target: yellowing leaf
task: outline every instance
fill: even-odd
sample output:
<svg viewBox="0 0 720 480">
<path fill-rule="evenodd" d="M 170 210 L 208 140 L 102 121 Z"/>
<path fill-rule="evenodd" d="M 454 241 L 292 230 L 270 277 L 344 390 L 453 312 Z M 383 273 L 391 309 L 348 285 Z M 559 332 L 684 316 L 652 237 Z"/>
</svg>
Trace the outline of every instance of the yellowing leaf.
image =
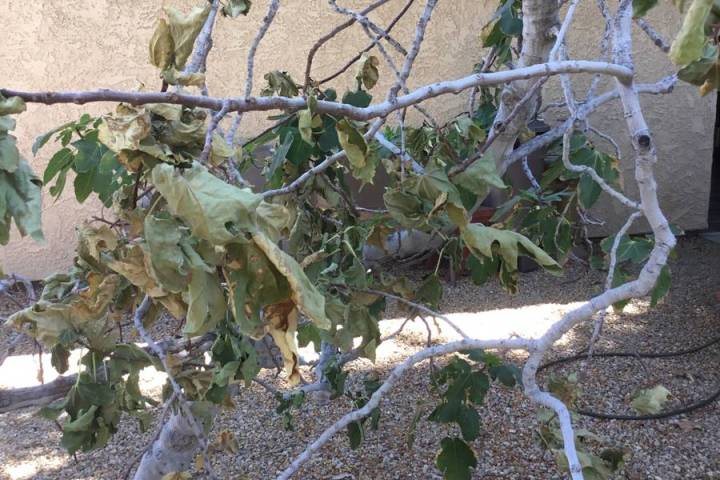
<svg viewBox="0 0 720 480">
<path fill-rule="evenodd" d="M 206 78 L 204 73 L 185 73 L 174 68 L 168 68 L 162 72 L 161 76 L 168 84 L 173 85 L 192 86 L 201 87 L 205 84 Z"/>
<path fill-rule="evenodd" d="M 167 202 L 170 213 L 182 219 L 191 229 L 194 236 L 206 240 L 215 245 L 223 245 L 236 240 L 242 233 L 256 231 L 256 211 L 262 199 L 248 189 L 239 189 L 210 174 L 204 167 L 195 163 L 192 168 L 182 171 L 176 170 L 172 165 L 160 164 L 153 169 L 151 174 L 152 182 Z"/>
<path fill-rule="evenodd" d="M 195 41 L 197 36 L 200 32 L 210 12 L 210 5 L 208 3 L 203 7 L 196 7 L 187 15 L 172 7 L 167 7 L 165 9 L 168 19 L 170 33 L 174 44 L 174 62 L 176 70 L 182 70 L 187 60 L 190 56 L 193 50 Z"/>
<path fill-rule="evenodd" d="M 82 330 L 91 335 L 101 333 L 104 327 L 107 309 L 114 297 L 120 284 L 120 276 L 112 274 L 104 277 L 94 274 L 87 277 L 89 285 L 87 289 L 74 296 L 71 300 L 64 303 L 57 303 L 41 300 L 32 306 L 18 312 L 13 315 L 8 319 L 8 323 L 18 329 L 25 331 L 45 345 L 50 347 L 56 344 L 59 336 L 63 331 L 70 330 L 77 331 Z"/>
<path fill-rule="evenodd" d="M 707 39 L 705 33 L 705 22 L 713 6 L 713 0 L 694 0 L 685 16 L 682 27 L 680 31 L 670 47 L 670 59 L 677 65 L 683 66 L 701 58 L 703 54 L 704 47 Z"/>
<path fill-rule="evenodd" d="M 212 445 L 213 449 L 227 452 L 233 454 L 237 454 L 239 450 L 240 446 L 238 441 L 234 433 L 228 430 L 224 430 L 219 433 L 217 438 Z"/>
<path fill-rule="evenodd" d="M 118 244 L 117 234 L 107 225 L 103 225 L 96 227 L 89 224 L 84 224 L 78 230 L 78 253 L 82 258 L 86 255 L 95 260 L 100 260 L 100 256 L 103 251 L 114 250 Z"/>
<path fill-rule="evenodd" d="M 358 62 L 358 70 L 356 74 L 356 78 L 358 82 L 363 84 L 367 90 L 372 89 L 376 84 L 379 78 L 379 70 L 378 72 L 379 61 L 377 57 L 364 54 Z"/>
<path fill-rule="evenodd" d="M 670 391 L 662 385 L 658 385 L 652 388 L 640 390 L 631 403 L 632 408 L 641 414 L 656 414 L 660 412 L 670 396 Z"/>
<path fill-rule="evenodd" d="M 477 257 L 490 259 L 497 255 L 502 260 L 499 279 L 504 286 L 514 294 L 517 289 L 518 265 L 518 256 L 523 255 L 528 256 L 545 269 L 553 273 L 559 274 L 562 270 L 558 263 L 539 247 L 526 237 L 513 231 L 501 230 L 476 224 L 469 224 L 462 230 L 461 237 L 472 254 Z"/>
<path fill-rule="evenodd" d="M 282 355 L 285 370 L 288 375 L 290 383 L 293 385 L 299 384 L 301 378 L 299 370 L 299 354 L 296 339 L 296 335 L 298 323 L 298 316 L 296 306 L 292 301 L 289 301 L 278 304 L 267 306 L 264 311 L 266 320 L 268 321 L 268 330 L 280 351 Z"/>
<path fill-rule="evenodd" d="M 284 252 L 264 234 L 258 233 L 253 235 L 253 239 L 257 245 L 265 254 L 281 274 L 285 276 L 291 288 L 291 298 L 302 314 L 306 316 L 318 327 L 322 329 L 329 329 L 331 325 L 325 314 L 325 299 L 305 274 L 299 264 L 291 257 Z"/>
<path fill-rule="evenodd" d="M 174 43 L 169 26 L 165 20 L 161 19 L 158 24 L 149 45 L 149 53 L 150 63 L 161 70 L 165 70 L 173 64 L 174 54 Z"/>
<path fill-rule="evenodd" d="M 137 150 L 140 145 L 140 141 L 146 138 L 150 133 L 151 125 L 150 116 L 145 110 L 124 104 L 119 104 L 114 115 L 107 115 L 103 117 L 103 121 L 98 128 L 99 132 L 98 139 L 111 150 L 118 153 L 124 150 Z"/>
<path fill-rule="evenodd" d="M 502 179 L 498 174 L 495 162 L 489 155 L 485 155 L 473 163 L 463 172 L 455 176 L 453 181 L 458 185 L 481 197 L 485 197 L 489 192 L 491 187 L 502 189 L 506 187 Z"/>
<path fill-rule="evenodd" d="M 190 473 L 186 472 L 171 472 L 166 474 L 160 479 L 163 480 L 191 480 L 192 476 Z"/>
<path fill-rule="evenodd" d="M 340 144 L 345 152 L 351 165 L 355 168 L 361 168 L 365 166 L 367 160 L 368 146 L 362 134 L 345 118 L 336 123 L 336 128 Z"/>
<path fill-rule="evenodd" d="M 222 136 L 215 132 L 213 136 L 211 147 L 211 154 L 209 160 L 211 165 L 218 166 L 226 162 L 228 158 L 232 157 L 237 152 L 230 146 L 229 146 Z"/>
<path fill-rule="evenodd" d="M 208 273 L 203 270 L 196 269 L 192 271 L 188 292 L 183 297 L 188 305 L 187 318 L 183 333 L 189 336 L 201 335 L 213 329 L 224 316 L 227 308 L 224 294 L 216 273 Z"/>
</svg>

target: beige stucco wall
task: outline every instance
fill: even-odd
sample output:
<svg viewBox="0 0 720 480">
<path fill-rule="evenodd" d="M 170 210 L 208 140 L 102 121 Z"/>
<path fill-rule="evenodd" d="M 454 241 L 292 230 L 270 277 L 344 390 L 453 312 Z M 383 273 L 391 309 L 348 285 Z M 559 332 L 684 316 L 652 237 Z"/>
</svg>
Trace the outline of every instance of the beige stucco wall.
<svg viewBox="0 0 720 480">
<path fill-rule="evenodd" d="M 0 86 L 29 90 L 58 90 L 98 88 L 133 89 L 144 85 L 149 91 L 159 88 L 156 70 L 147 63 L 147 44 L 163 5 L 173 5 L 186 9 L 201 1 L 179 0 L 47 0 L 31 5 L 22 0 L 0 0 L 2 47 L 0 51 Z M 658 177 L 662 203 L 671 219 L 687 229 L 704 228 L 709 187 L 715 95 L 700 99 L 692 88 L 681 84 L 671 96 L 644 98 L 648 119 L 656 134 L 660 158 Z M 481 56 L 477 32 L 489 16 L 495 2 L 472 0 L 440 0 L 409 86 L 415 87 L 437 80 L 465 76 Z M 276 20 L 262 44 L 256 63 L 256 86 L 261 85 L 263 73 L 273 69 L 287 69 L 297 81 L 302 79 L 307 52 L 315 39 L 341 20 L 323 0 L 285 0 Z M 6 270 L 38 278 L 67 267 L 73 258 L 75 224 L 98 212 L 96 204 L 77 205 L 70 194 L 54 203 L 46 197 L 43 215 L 46 245 L 17 240 L 0 250 L 0 260 Z M 267 0 L 255 0 L 250 16 L 234 20 L 220 19 L 210 61 L 209 87 L 214 95 L 236 94 L 244 88 L 246 52 L 267 6 Z M 113 107 L 108 104 L 82 107 L 30 105 L 27 112 L 18 118 L 19 146 L 28 157 L 34 137 L 86 111 L 99 114 Z M 602 26 L 593 2 L 584 2 L 571 35 L 574 57 L 596 57 Z M 314 64 L 314 76 L 321 77 L 368 43 L 360 28 L 352 28 L 320 51 Z M 667 59 L 638 32 L 635 52 L 642 81 L 654 81 L 671 69 Z M 428 106 L 440 118 L 447 118 L 464 108 L 466 96 L 446 96 L 430 101 Z M 610 133 L 623 134 L 624 123 L 617 105 L 600 112 L 594 125 Z M 679 27 L 679 16 L 670 8 L 659 8 L 649 17 L 668 37 Z M 424 2 L 418 1 L 394 30 L 397 39 L 410 39 L 413 33 L 415 21 Z M 387 24 L 405 2 L 393 1 L 373 14 L 380 23 Z M 249 135 L 262 127 L 266 114 L 246 115 L 242 135 Z M 42 172 L 53 150 L 51 146 L 31 161 L 37 173 Z M 384 80 L 374 89 L 381 97 L 391 79 L 386 67 L 380 70 Z M 631 161 L 623 162 L 629 193 L 633 195 Z M 340 92 L 351 86 L 351 78 L 345 75 L 333 83 Z M 620 221 L 620 210 L 607 206 L 601 209 L 615 221 Z M 369 2 L 356 0 L 343 3 L 358 8 Z M 622 146 L 629 157 L 627 143 Z"/>
</svg>

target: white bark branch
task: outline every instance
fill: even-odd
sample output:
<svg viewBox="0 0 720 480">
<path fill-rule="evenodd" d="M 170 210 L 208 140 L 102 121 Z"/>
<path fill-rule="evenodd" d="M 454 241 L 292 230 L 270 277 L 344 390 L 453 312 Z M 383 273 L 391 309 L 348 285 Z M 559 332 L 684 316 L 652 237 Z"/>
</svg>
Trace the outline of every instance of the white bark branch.
<svg viewBox="0 0 720 480">
<path fill-rule="evenodd" d="M 538 64 L 506 71 L 473 74 L 462 78 L 426 85 L 397 98 L 396 102 L 386 101 L 363 108 L 350 105 L 321 100 L 317 102 L 316 112 L 332 114 L 355 120 L 364 121 L 379 117 L 384 117 L 397 110 L 410 107 L 429 99 L 448 94 L 456 94 L 476 86 L 487 86 L 565 73 L 603 73 L 627 81 L 632 78 L 632 71 L 623 66 L 605 62 L 585 61 L 567 61 Z M 102 102 L 118 102 L 140 105 L 155 103 L 179 104 L 191 107 L 205 108 L 216 111 L 221 109 L 224 101 L 228 101 L 230 105 L 229 112 L 283 110 L 296 110 L 307 108 L 307 100 L 299 97 L 292 98 L 275 96 L 265 97 L 207 97 L 168 92 L 132 92 L 108 90 L 65 92 L 30 92 L 7 89 L 0 89 L 0 93 L 7 98 L 16 96 L 28 103 L 39 103 L 47 105 L 68 103 L 79 104 Z"/>
</svg>

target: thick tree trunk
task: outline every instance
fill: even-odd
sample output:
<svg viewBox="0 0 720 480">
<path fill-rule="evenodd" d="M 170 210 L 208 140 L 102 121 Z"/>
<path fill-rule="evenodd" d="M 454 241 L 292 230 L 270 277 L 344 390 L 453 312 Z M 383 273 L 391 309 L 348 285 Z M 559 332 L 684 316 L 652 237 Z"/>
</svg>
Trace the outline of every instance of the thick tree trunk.
<svg viewBox="0 0 720 480">
<path fill-rule="evenodd" d="M 68 375 L 70 376 L 59 377 L 49 383 L 35 387 L 30 387 L 7 390 L 0 389 L 0 413 L 4 413 L 23 408 L 42 406 L 47 404 L 67 394 L 70 389 L 77 379 L 77 375 Z"/>
<path fill-rule="evenodd" d="M 180 412 L 174 412 L 163 426 L 158 437 L 148 449 L 143 456 L 139 466 L 135 473 L 134 480 L 158 480 L 168 473 L 185 471 L 189 469 L 194 453 L 200 446 L 191 424 Z"/>
<path fill-rule="evenodd" d="M 558 2 L 545 0 L 525 0 L 522 5 L 523 19 L 523 39 L 521 51 L 516 68 L 520 68 L 547 62 L 552 48 L 555 42 L 555 36 L 551 34 L 553 28 L 559 25 L 559 11 Z M 495 121 L 496 125 L 502 124 L 502 131 L 486 154 L 495 159 L 499 167 L 506 154 L 511 152 L 520 133 L 526 126 L 538 108 L 538 97 L 530 99 L 513 119 L 505 126 L 504 121 L 530 90 L 537 79 L 512 81 L 501 92 L 499 109 Z M 499 171 L 500 176 L 506 172 Z"/>
</svg>

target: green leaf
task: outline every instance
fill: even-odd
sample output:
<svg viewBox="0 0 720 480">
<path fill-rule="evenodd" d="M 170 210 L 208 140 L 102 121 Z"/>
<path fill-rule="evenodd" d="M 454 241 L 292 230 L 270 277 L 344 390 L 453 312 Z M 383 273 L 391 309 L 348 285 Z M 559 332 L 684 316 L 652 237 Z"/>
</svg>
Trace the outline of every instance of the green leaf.
<svg viewBox="0 0 720 480">
<path fill-rule="evenodd" d="M 717 66 L 719 58 L 717 45 L 707 44 L 704 48 L 702 57 L 686 65 L 678 71 L 678 78 L 684 81 L 697 86 L 702 86 L 708 80 L 712 81 L 716 84 L 718 83 L 714 77 L 717 73 Z"/>
<path fill-rule="evenodd" d="M 92 193 L 93 189 L 96 171 L 92 170 L 84 173 L 78 173 L 75 178 L 74 183 L 74 189 L 76 198 L 79 203 L 83 203 L 89 196 Z"/>
<path fill-rule="evenodd" d="M 92 424 L 95 418 L 95 413 L 98 409 L 98 405 L 92 405 L 83 413 L 79 417 L 74 420 L 68 418 L 63 425 L 63 432 L 78 432 L 87 431 Z"/>
<path fill-rule="evenodd" d="M 510 365 L 502 365 L 498 366 L 490 367 L 490 374 L 493 379 L 498 381 L 508 387 L 513 387 L 522 381 L 522 376 L 521 372 L 517 367 Z"/>
<path fill-rule="evenodd" d="M 438 275 L 434 274 L 426 278 L 417 291 L 416 298 L 419 302 L 428 305 L 433 308 L 437 308 L 442 298 L 443 292 L 443 288 Z"/>
<path fill-rule="evenodd" d="M 0 169 L 10 173 L 16 172 L 20 162 L 20 155 L 16 145 L 16 138 L 0 131 Z"/>
<path fill-rule="evenodd" d="M 458 412 L 458 422 L 464 440 L 469 442 L 477 439 L 480 433 L 480 418 L 476 409 L 468 405 L 463 405 Z"/>
<path fill-rule="evenodd" d="M 658 385 L 652 388 L 640 390 L 631 403 L 632 408 L 642 415 L 651 414 L 657 414 L 661 412 L 664 405 L 667 401 L 671 392 L 662 385 Z"/>
<path fill-rule="evenodd" d="M 365 108 L 370 105 L 373 97 L 369 94 L 362 90 L 351 92 L 346 92 L 342 99 L 342 103 L 351 105 L 357 107 L 361 108 Z"/>
<path fill-rule="evenodd" d="M 436 459 L 436 465 L 443 474 L 446 480 L 471 480 L 471 470 L 477 467 L 477 461 L 473 451 L 462 439 L 458 438 L 444 437 L 441 442 L 441 449 Z"/>
<path fill-rule="evenodd" d="M 669 292 L 671 285 L 671 276 L 670 269 L 668 265 L 664 265 L 659 275 L 651 294 L 651 301 L 650 306 L 655 307 L 659 301 Z"/>
<path fill-rule="evenodd" d="M 302 323 L 298 328 L 297 340 L 300 347 L 304 347 L 312 342 L 316 352 L 320 353 L 321 349 L 321 341 L 320 330 L 316 326 L 311 323 Z"/>
<path fill-rule="evenodd" d="M 348 424 L 347 429 L 347 435 L 349 439 L 351 449 L 355 450 L 361 445 L 364 435 L 364 428 L 361 423 L 356 421 Z"/>
<path fill-rule="evenodd" d="M 387 189 L 383 197 L 384 203 L 390 215 L 399 223 L 404 227 L 412 228 L 421 226 L 426 223 L 426 218 L 421 200 L 417 195 L 404 191 L 399 188 L 394 189 Z"/>
<path fill-rule="evenodd" d="M 43 183 L 48 184 L 60 171 L 68 168 L 73 163 L 74 159 L 73 152 L 68 148 L 63 148 L 54 154 L 45 170 L 43 177 Z"/>
<path fill-rule="evenodd" d="M 0 195 L 0 245 L 6 245 L 9 240 L 9 232 L 13 219 L 21 236 L 30 235 L 35 241 L 43 241 L 44 239 L 41 227 L 41 187 L 42 183 L 33 173 L 29 165 L 24 159 L 20 158 L 17 169 L 12 173 L 0 170 L 0 191 L 5 195 Z"/>
<path fill-rule="evenodd" d="M 177 293 L 185 291 L 190 279 L 190 266 L 182 247 L 183 239 L 183 231 L 187 231 L 187 228 L 183 228 L 178 222 L 166 215 L 162 217 L 147 214 L 144 221 L 144 232 L 149 251 L 149 258 L 151 262 L 154 275 L 162 287 L 167 291 Z M 200 268 L 205 265 L 195 265 Z M 192 249 L 188 244 L 187 249 Z"/>
<path fill-rule="evenodd" d="M 115 395 L 110 385 L 107 384 L 86 382 L 81 380 L 77 385 L 77 391 L 81 397 L 92 405 L 101 406 L 111 404 L 115 399 Z"/>
<path fill-rule="evenodd" d="M 653 239 L 639 237 L 633 238 L 626 235 L 621 238 L 616 254 L 617 262 L 620 263 L 627 261 L 631 261 L 637 264 L 642 264 L 647 260 L 654 246 Z M 607 238 L 601 242 L 601 247 L 606 253 L 610 253 L 615 240 L 615 236 Z"/>
</svg>

